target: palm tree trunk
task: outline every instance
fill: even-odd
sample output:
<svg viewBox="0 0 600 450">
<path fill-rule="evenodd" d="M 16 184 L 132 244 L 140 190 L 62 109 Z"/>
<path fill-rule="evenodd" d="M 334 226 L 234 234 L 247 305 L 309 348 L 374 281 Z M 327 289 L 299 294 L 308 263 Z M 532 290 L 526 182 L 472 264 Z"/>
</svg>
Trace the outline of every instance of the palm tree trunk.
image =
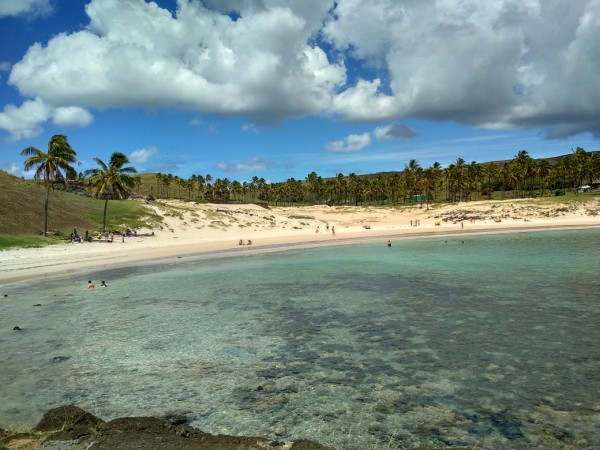
<svg viewBox="0 0 600 450">
<path fill-rule="evenodd" d="M 49 199 L 50 189 L 48 186 L 45 202 L 45 207 L 44 212 L 45 210 L 44 219 L 44 234 L 45 238 L 47 236 L 48 224 L 48 211 Z"/>
<path fill-rule="evenodd" d="M 105 232 L 106 226 L 107 209 L 108 201 L 108 197 L 105 201 L 104 209 L 103 220 L 103 232 Z"/>
</svg>

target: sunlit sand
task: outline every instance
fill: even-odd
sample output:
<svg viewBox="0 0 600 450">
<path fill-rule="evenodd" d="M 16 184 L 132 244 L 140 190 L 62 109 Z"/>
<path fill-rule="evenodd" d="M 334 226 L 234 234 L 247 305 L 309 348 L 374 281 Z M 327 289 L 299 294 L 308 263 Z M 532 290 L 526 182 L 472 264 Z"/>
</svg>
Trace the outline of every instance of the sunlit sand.
<svg viewBox="0 0 600 450">
<path fill-rule="evenodd" d="M 479 201 L 430 207 L 416 206 L 402 208 L 341 206 L 275 207 L 268 209 L 252 204 L 199 204 L 177 201 L 163 201 L 150 204 L 152 210 L 163 217 L 162 224 L 137 230 L 137 236 L 115 237 L 111 244 L 105 240 L 88 243 L 65 243 L 42 248 L 23 248 L 0 252 L 0 282 L 4 283 L 100 268 L 224 251 L 259 251 L 266 248 L 284 248 L 288 245 L 318 245 L 335 244 L 357 239 L 397 239 L 423 235 L 482 232 L 499 232 L 549 228 L 600 226 L 600 198 L 590 197 L 589 201 L 569 204 L 532 202 L 528 200 Z"/>
</svg>

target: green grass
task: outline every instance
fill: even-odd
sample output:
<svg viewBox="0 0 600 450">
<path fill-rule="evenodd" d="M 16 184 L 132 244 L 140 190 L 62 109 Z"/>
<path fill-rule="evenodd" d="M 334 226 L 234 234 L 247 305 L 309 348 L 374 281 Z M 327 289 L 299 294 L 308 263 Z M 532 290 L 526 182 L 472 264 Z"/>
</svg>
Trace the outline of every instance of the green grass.
<svg viewBox="0 0 600 450">
<path fill-rule="evenodd" d="M 48 238 L 43 238 L 44 216 L 44 204 L 46 193 L 45 187 L 32 180 L 24 180 L 0 170 L 0 249 L 15 247 L 37 247 L 51 244 L 68 237 L 75 226 L 82 235 L 87 229 L 93 234 L 101 232 L 103 223 L 104 200 L 57 190 L 50 191 L 48 218 Z M 142 201 L 125 201 L 109 200 L 107 212 L 107 231 L 122 231 L 128 228 L 157 225 L 160 221 L 160 217 L 153 214 Z"/>
<path fill-rule="evenodd" d="M 39 248 L 56 243 L 58 239 L 50 237 L 45 238 L 41 236 L 40 237 L 14 236 L 4 236 L 0 235 L 0 251 L 7 248 L 17 247 L 26 248 Z"/>
</svg>

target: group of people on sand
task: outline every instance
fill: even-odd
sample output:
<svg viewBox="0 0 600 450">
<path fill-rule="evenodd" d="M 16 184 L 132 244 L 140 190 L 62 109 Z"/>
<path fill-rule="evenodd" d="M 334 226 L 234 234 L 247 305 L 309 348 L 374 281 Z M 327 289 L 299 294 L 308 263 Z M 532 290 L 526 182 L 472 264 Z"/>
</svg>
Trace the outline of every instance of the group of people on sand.
<svg viewBox="0 0 600 450">
<path fill-rule="evenodd" d="M 250 240 L 246 241 L 248 242 L 246 244 L 243 239 L 240 239 L 239 241 L 239 245 L 241 246 L 246 245 L 250 246 L 252 245 L 252 241 Z"/>
<path fill-rule="evenodd" d="M 94 289 L 95 287 L 95 286 L 92 281 L 93 280 L 88 280 L 88 283 L 87 288 L 90 289 Z M 106 281 L 101 281 L 101 283 L 100 287 L 102 288 L 106 288 L 107 286 L 105 282 Z"/>
<path fill-rule="evenodd" d="M 85 232 L 85 238 L 79 235 L 76 227 L 75 226 L 72 232 L 69 237 L 71 243 L 75 242 L 79 243 L 97 241 L 105 241 L 110 243 L 114 242 L 115 234 L 112 232 L 93 238 L 91 234 L 87 229 Z M 125 243 L 125 237 L 138 237 L 137 229 L 135 228 L 132 230 L 128 229 L 124 232 L 120 233 L 121 238 L 121 242 Z M 155 236 L 153 231 L 150 233 L 141 234 L 138 236 Z"/>
<path fill-rule="evenodd" d="M 335 236 L 335 226 L 332 226 L 331 229 L 332 235 Z M 317 226 L 315 233 L 320 233 L 320 226 Z M 328 232 L 330 228 L 328 223 L 326 223 L 326 232 Z"/>
</svg>

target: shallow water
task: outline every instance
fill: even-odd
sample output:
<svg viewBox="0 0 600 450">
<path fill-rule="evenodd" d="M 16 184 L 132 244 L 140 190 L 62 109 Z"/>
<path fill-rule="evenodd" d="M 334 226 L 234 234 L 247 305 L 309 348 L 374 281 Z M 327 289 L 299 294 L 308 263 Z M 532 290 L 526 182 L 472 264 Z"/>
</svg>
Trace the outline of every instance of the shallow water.
<svg viewBox="0 0 600 450">
<path fill-rule="evenodd" d="M 382 242 L 327 247 L 262 254 L 246 249 L 239 256 L 106 271 L 92 274 L 97 286 L 106 279 L 108 289 L 85 290 L 88 275 L 1 286 L 0 292 L 9 296 L 0 300 L 0 426 L 33 426 L 46 409 L 73 403 L 107 420 L 120 416 L 185 414 L 197 428 L 213 433 L 259 435 L 281 440 L 308 438 L 338 449 L 462 446 L 482 448 L 600 448 L 600 295 L 599 259 L 600 229 L 425 238 L 394 241 L 391 249 Z"/>
</svg>

